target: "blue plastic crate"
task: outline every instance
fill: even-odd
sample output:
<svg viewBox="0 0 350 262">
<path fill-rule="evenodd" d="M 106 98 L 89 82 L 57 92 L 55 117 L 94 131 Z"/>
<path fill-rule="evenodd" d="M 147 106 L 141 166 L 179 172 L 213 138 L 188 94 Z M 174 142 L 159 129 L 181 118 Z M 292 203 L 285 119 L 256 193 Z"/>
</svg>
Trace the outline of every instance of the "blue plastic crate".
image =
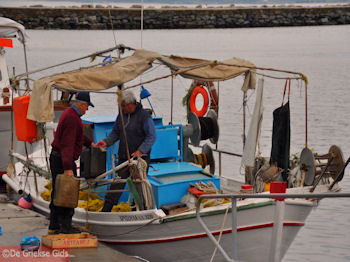
<svg viewBox="0 0 350 262">
<path fill-rule="evenodd" d="M 200 172 L 204 169 L 187 162 L 169 162 L 167 163 L 163 163 L 151 164 L 148 175 L 149 181 L 152 186 L 153 191 L 156 203 L 158 208 L 165 204 L 178 201 L 179 203 L 183 197 L 188 193 L 188 189 L 191 183 L 195 183 L 199 181 L 206 183 L 211 182 L 220 190 L 220 181 L 219 177 L 205 174 Z"/>
</svg>

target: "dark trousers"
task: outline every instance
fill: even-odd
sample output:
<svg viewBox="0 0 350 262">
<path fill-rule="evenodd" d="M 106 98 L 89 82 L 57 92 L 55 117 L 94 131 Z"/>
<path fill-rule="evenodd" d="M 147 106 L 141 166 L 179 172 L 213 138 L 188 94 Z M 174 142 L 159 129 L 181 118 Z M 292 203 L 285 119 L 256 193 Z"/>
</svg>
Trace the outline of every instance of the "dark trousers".
<svg viewBox="0 0 350 262">
<path fill-rule="evenodd" d="M 102 212 L 109 212 L 112 210 L 113 206 L 118 204 L 120 196 L 121 196 L 122 192 L 118 192 L 114 193 L 107 193 L 105 197 L 105 200 Z M 140 210 L 144 210 L 145 209 L 144 204 L 142 191 L 142 187 L 141 183 L 135 183 L 135 187 L 140 197 Z M 123 179 L 127 179 L 130 175 L 129 167 L 127 166 L 122 169 L 118 171 L 118 176 L 122 178 Z M 125 185 L 125 183 L 116 183 L 118 184 L 113 184 L 110 186 L 110 190 L 120 190 L 124 189 Z M 150 161 L 150 154 L 147 155 L 142 157 L 147 163 L 147 165 L 149 165 Z M 119 165 L 128 160 L 120 159 L 122 160 L 118 160 L 118 164 L 116 165 Z M 147 173 L 148 171 L 148 167 L 147 168 Z"/>
<path fill-rule="evenodd" d="M 49 206 L 50 208 L 50 219 L 49 230 L 58 230 L 63 233 L 69 233 L 72 228 L 72 218 L 74 214 L 74 208 L 60 207 L 54 205 L 53 202 L 55 190 L 55 182 L 57 175 L 65 173 L 62 165 L 62 161 L 61 157 L 59 153 L 53 151 L 50 155 L 50 167 L 52 178 L 52 186 L 51 201 Z M 72 170 L 75 176 L 77 175 L 76 170 L 76 165 L 73 160 Z"/>
</svg>

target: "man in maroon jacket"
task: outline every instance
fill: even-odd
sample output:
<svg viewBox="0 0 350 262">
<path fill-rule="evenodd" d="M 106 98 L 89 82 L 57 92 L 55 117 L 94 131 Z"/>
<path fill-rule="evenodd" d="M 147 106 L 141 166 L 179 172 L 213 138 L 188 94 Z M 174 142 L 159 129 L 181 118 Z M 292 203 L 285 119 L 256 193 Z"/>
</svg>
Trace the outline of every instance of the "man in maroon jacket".
<svg viewBox="0 0 350 262">
<path fill-rule="evenodd" d="M 57 174 L 66 174 L 70 176 L 76 175 L 76 166 L 75 162 L 79 157 L 82 151 L 83 146 L 90 147 L 94 143 L 84 134 L 82 122 L 80 117 L 85 114 L 89 106 L 95 107 L 90 100 L 89 92 L 83 91 L 76 94 L 76 100 L 71 107 L 65 110 L 60 118 L 52 144 L 51 143 L 52 149 L 50 156 L 50 166 L 52 177 L 52 189 L 50 207 L 50 215 L 49 234 L 62 233 L 74 233 L 72 226 L 72 217 L 74 214 L 74 208 L 61 207 L 55 206 L 53 203 L 55 188 L 55 182 Z"/>
</svg>

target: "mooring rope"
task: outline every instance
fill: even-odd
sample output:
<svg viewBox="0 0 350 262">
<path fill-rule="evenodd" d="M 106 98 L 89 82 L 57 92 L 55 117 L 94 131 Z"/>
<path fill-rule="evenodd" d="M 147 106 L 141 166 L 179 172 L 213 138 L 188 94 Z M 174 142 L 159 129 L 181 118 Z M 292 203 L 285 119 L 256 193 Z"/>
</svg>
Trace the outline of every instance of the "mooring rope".
<svg viewBox="0 0 350 262">
<path fill-rule="evenodd" d="M 228 212 L 230 208 L 228 205 L 225 212 L 225 214 L 221 228 L 220 233 L 218 239 L 218 244 L 220 244 L 221 239 L 226 222 L 228 213 Z M 217 250 L 217 247 L 215 247 L 215 248 L 210 261 L 211 262 L 214 260 Z M 234 229 L 232 228 L 232 230 L 236 230 Z"/>
<path fill-rule="evenodd" d="M 109 13 L 109 18 L 111 26 L 112 32 L 114 39 L 115 46 L 117 46 L 117 43 L 115 34 L 113 22 L 112 21 L 111 10 L 109 7 L 108 11 Z"/>
</svg>

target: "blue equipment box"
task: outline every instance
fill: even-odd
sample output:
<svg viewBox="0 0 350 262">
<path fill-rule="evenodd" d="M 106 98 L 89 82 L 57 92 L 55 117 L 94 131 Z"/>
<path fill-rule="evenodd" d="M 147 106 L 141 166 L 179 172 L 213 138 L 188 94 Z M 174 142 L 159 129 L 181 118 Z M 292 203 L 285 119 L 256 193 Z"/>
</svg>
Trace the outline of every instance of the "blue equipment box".
<svg viewBox="0 0 350 262">
<path fill-rule="evenodd" d="M 151 164 L 149 168 L 148 177 L 153 190 L 157 207 L 159 209 L 161 205 L 179 201 L 187 194 L 190 184 L 200 181 L 207 183 L 211 180 L 219 190 L 220 186 L 220 181 L 218 177 L 202 173 L 203 169 L 188 162 L 182 162 L 183 153 L 182 150 L 182 125 L 163 125 L 162 117 L 153 117 L 156 130 L 157 139 L 151 150 Z M 109 115 L 82 117 L 83 123 L 90 126 L 92 130 L 93 139 L 95 143 L 103 139 L 109 135 L 112 130 L 117 114 L 111 114 Z M 106 170 L 112 169 L 112 155 L 117 155 L 119 143 L 119 141 L 107 149 Z M 120 201 L 127 201 L 129 197 L 129 192 L 123 192 Z M 99 193 L 100 197 L 104 198 L 105 193 Z M 109 187 L 105 186 L 98 189 L 105 190 Z M 160 163 L 154 163 L 154 162 L 163 161 Z M 109 175 L 109 179 L 113 175 Z"/>
<path fill-rule="evenodd" d="M 219 177 L 213 175 L 209 175 L 202 173 L 203 169 L 193 164 L 186 162 L 168 162 L 164 163 L 152 163 L 149 169 L 148 176 L 149 181 L 152 187 L 157 207 L 160 208 L 164 204 L 178 201 L 179 203 L 183 197 L 188 193 L 188 189 L 191 183 L 195 183 L 199 181 L 206 183 L 210 181 L 220 190 L 220 181 Z"/>
</svg>

